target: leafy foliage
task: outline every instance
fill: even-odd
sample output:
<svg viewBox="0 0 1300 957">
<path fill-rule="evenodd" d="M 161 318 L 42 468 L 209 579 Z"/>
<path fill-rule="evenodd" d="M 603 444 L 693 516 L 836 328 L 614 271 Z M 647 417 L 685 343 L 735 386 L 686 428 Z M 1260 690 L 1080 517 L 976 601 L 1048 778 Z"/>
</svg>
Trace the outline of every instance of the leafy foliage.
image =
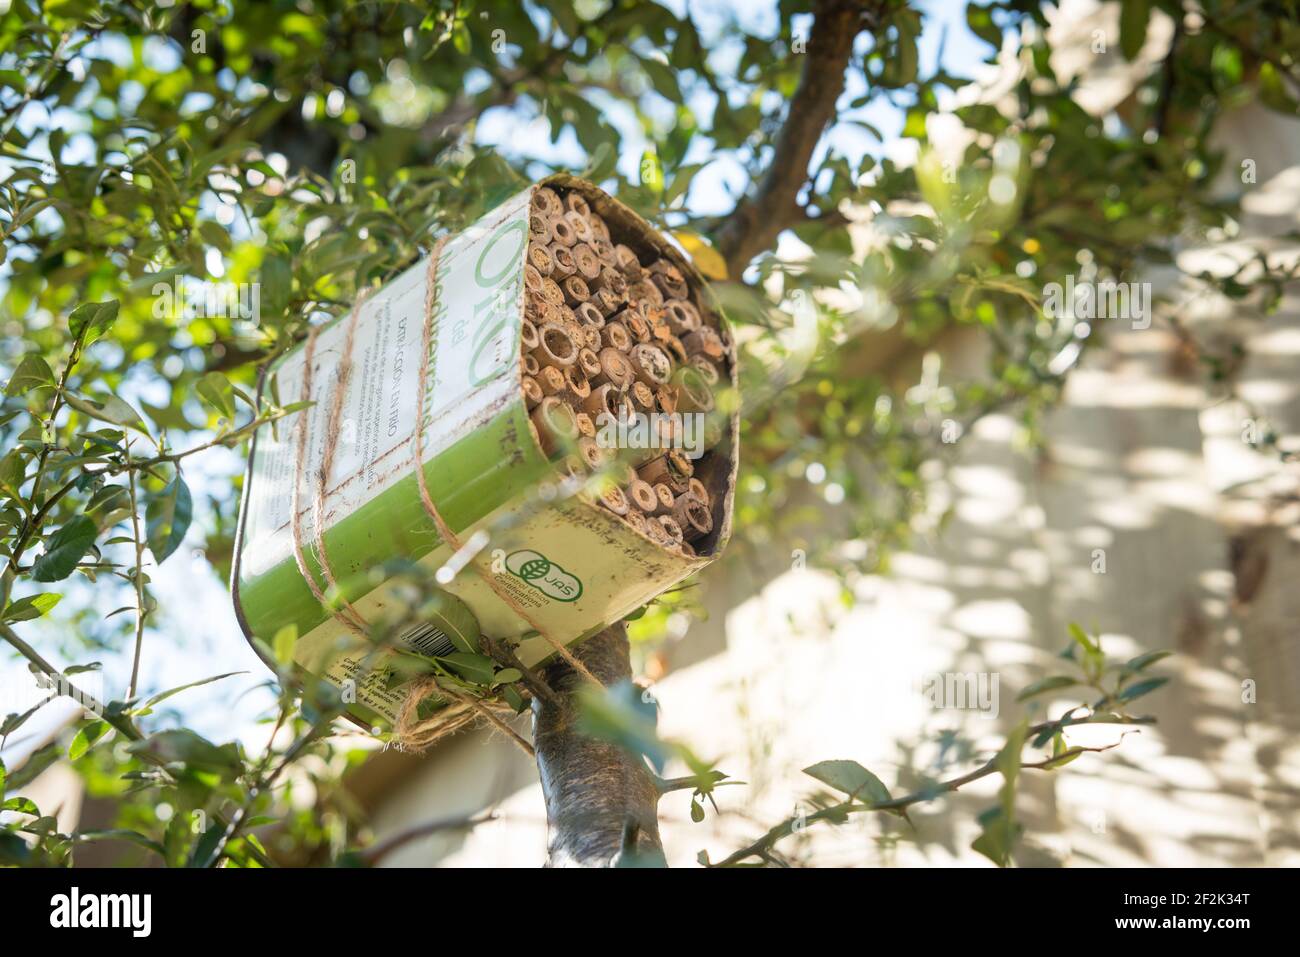
<svg viewBox="0 0 1300 957">
<path fill-rule="evenodd" d="M 3 239 L 0 362 L 9 370 L 0 411 L 0 636 L 64 691 L 74 688 L 13 626 L 34 627 L 58 605 L 88 645 L 140 651 L 155 609 L 147 570 L 194 542 L 220 578 L 227 578 L 240 479 L 232 457 L 203 459 L 221 493 L 197 502 L 184 475 L 201 452 L 241 446 L 254 430 L 295 412 L 255 393 L 256 371 L 357 295 L 411 263 L 438 233 L 459 229 L 537 176 L 563 165 L 598 182 L 674 236 L 718 284 L 743 348 L 745 457 L 731 561 L 745 562 L 779 540 L 843 576 L 885 569 L 925 500 L 924 464 L 943 456 L 942 430 L 1014 407 L 1030 438 L 1077 356 L 1103 336 L 1043 315 L 1040 286 L 1088 265 L 1097 277 L 1123 279 L 1170 259 L 1173 242 L 1232 229 L 1234 209 L 1208 190 L 1227 160 L 1210 145 L 1218 116 L 1250 97 L 1293 115 L 1299 22 L 1265 5 L 1214 0 L 1112 117 L 1092 117 L 1076 103 L 1076 81 L 1055 76 L 1043 9 L 1022 0 L 969 4 L 966 21 L 993 48 L 1008 34 L 1025 38 L 1008 108 L 974 101 L 954 113 L 972 136 L 957 161 L 947 165 L 928 135 L 941 98 L 967 81 L 921 64 L 925 17 L 900 0 L 869 3 L 833 124 L 874 141 L 853 157 L 826 141 L 789 202 L 765 211 L 797 256 L 768 249 L 729 272 L 715 192 L 751 198 L 785 130 L 785 106 L 805 77 L 808 16 L 823 5 L 781 0 L 761 35 L 733 22 L 710 30 L 660 4 L 622 0 L 509 4 L 350 2 L 147 4 L 13 0 L 0 15 L 0 224 Z M 361 757 L 325 737 L 339 704 L 324 687 L 291 692 L 280 674 L 272 748 L 261 756 L 150 720 L 168 691 L 143 699 L 135 675 L 123 701 L 99 702 L 69 742 L 55 742 L 7 777 L 10 791 L 65 754 L 97 793 L 121 800 L 120 827 L 68 835 L 28 804 L 4 805 L 31 819 L 0 830 L 0 862 L 70 863 L 80 845 L 111 840 L 174 865 L 324 860 L 365 834 L 342 794 L 340 775 Z M 942 382 L 931 348 L 959 329 L 977 329 L 993 351 L 987 376 Z M 852 762 L 822 762 L 808 774 L 847 795 L 845 814 L 890 800 L 882 782 Z M 979 849 L 1005 863 L 1014 835 L 1012 799 L 1020 749 L 1013 737 L 998 764 L 1005 790 Z M 1140 54 L 1154 17 L 1183 14 L 1176 0 L 1124 3 L 1118 45 L 1128 59 Z M 898 103 L 920 158 L 908 167 L 881 156 L 873 107 Z M 467 647 L 435 666 L 440 678 L 468 688 L 518 679 Z M 1282 278 L 1267 271 L 1218 281 L 1224 291 L 1266 313 L 1279 300 Z M 1111 708 L 1154 690 L 1150 656 L 1128 662 L 1103 700 Z M 1101 651 L 1076 634 L 1081 677 L 1046 677 L 1023 697 L 1101 681 Z M 208 282 L 258 289 L 257 309 L 198 306 L 185 292 Z M 633 625 L 643 640 L 661 636 L 667 615 L 696 605 L 693 588 L 667 595 Z M 719 780 L 706 763 L 691 758 L 694 809 Z M 871 210 L 875 240 L 865 245 L 845 224 Z M 813 495 L 836 506 L 839 532 L 827 537 Z M 260 636 L 281 665 L 294 636 Z M 602 733 L 617 734 L 625 709 L 606 708 Z M 316 810 L 296 811 L 295 791 L 311 787 Z M 20 728 L 32 711 L 5 718 L 4 736 Z M 429 598 L 413 585 L 409 614 Z M 735 57 L 713 54 L 722 33 Z M 547 136 L 516 135 L 531 122 Z M 504 121 L 515 136 L 486 132 Z M 1204 353 L 1209 376 L 1223 363 Z"/>
</svg>

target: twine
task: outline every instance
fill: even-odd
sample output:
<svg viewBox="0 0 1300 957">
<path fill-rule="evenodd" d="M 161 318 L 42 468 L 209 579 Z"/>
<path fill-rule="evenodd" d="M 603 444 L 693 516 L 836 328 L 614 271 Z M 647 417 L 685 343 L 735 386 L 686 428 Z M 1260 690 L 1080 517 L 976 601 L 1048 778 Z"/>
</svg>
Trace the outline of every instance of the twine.
<svg viewBox="0 0 1300 957">
<path fill-rule="evenodd" d="M 291 504 L 291 536 L 295 564 L 315 599 L 347 630 L 369 641 L 368 622 L 341 591 L 327 553 L 324 536 L 324 501 L 329 477 L 338 447 L 343 406 L 352 369 L 352 355 L 360 309 L 373 290 L 365 289 L 357 297 L 346 323 L 342 357 L 327 411 L 321 464 L 315 476 L 316 484 L 311 504 L 313 520 L 310 548 L 323 581 L 335 597 L 332 601 L 308 566 L 301 519 L 302 476 L 306 471 L 309 417 L 305 412 L 299 419 L 296 440 L 296 467 Z M 422 751 L 437 740 L 482 717 L 505 734 L 531 757 L 536 755 L 532 746 L 491 709 L 471 694 L 439 683 L 436 677 L 427 676 L 417 680 L 399 712 L 395 730 L 401 748 Z M 315 350 L 319 327 L 312 328 L 306 338 L 301 398 L 311 400 L 313 386 Z M 418 706 L 434 693 L 453 699 L 430 720 L 419 721 Z M 430 260 L 435 263 L 442 246 L 441 239 Z M 425 492 L 426 509 L 437 514 Z M 420 407 L 422 411 L 424 390 L 422 378 Z M 427 353 L 428 337 L 426 321 L 425 349 Z M 504 705 L 496 706 L 513 715 Z M 424 475 L 420 469 L 422 492 Z"/>
<path fill-rule="evenodd" d="M 425 322 L 423 326 L 421 364 L 419 375 L 416 424 L 412 435 L 417 479 L 421 500 L 426 512 L 433 521 L 443 541 L 457 553 L 463 549 L 463 544 L 441 516 L 429 493 L 423 465 L 423 413 L 431 362 L 431 344 L 436 293 L 435 281 L 438 261 L 446 239 L 442 239 L 435 246 L 429 262 L 425 306 Z M 601 684 L 585 665 L 562 643 L 558 641 L 539 625 L 511 593 L 498 583 L 493 572 L 485 571 L 473 556 L 469 562 L 496 596 L 509 607 L 550 645 L 570 667 L 594 683 Z"/>
</svg>

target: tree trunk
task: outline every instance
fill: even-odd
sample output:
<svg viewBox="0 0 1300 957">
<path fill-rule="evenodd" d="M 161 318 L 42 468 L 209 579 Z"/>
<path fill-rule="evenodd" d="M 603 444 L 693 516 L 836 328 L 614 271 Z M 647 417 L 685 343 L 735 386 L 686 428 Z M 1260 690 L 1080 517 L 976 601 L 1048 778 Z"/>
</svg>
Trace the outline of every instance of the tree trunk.
<svg viewBox="0 0 1300 957">
<path fill-rule="evenodd" d="M 578 709 L 575 697 L 587 680 L 562 660 L 547 667 L 543 678 L 561 701 L 553 704 L 537 696 L 533 702 L 534 744 L 548 817 L 548 867 L 574 866 L 661 865 L 665 864 L 657 823 L 658 790 L 645 761 L 614 744 L 589 738 L 577 729 Z M 606 686 L 632 678 L 625 626 L 620 623 L 572 647 L 572 653 Z"/>
</svg>

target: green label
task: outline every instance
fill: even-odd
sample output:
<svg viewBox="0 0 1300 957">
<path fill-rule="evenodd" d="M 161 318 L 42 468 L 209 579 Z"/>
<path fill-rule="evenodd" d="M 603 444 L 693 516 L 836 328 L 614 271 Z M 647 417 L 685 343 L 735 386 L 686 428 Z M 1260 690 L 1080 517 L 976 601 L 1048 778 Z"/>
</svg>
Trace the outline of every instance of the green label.
<svg viewBox="0 0 1300 957">
<path fill-rule="evenodd" d="M 582 595 L 583 587 L 580 579 L 535 550 L 522 549 L 511 553 L 505 560 L 506 569 L 520 579 L 554 600 L 562 602 L 574 602 Z"/>
</svg>

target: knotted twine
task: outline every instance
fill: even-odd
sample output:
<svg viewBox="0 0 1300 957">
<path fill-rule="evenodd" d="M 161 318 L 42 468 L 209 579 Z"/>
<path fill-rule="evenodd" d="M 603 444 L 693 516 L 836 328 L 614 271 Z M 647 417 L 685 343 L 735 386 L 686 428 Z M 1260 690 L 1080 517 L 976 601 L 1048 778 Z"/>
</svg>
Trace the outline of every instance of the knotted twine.
<svg viewBox="0 0 1300 957">
<path fill-rule="evenodd" d="M 352 369 L 352 353 L 360 309 L 372 291 L 368 289 L 359 294 L 347 319 L 342 357 L 327 414 L 321 463 L 312 504 L 313 524 L 311 546 L 318 568 L 338 603 L 331 602 L 307 566 L 302 539 L 300 498 L 301 478 L 306 469 L 308 415 L 299 419 L 296 446 L 297 466 L 292 497 L 291 534 L 296 565 L 316 600 L 351 632 L 369 641 L 368 622 L 340 590 L 326 551 L 324 536 L 324 497 L 338 443 L 344 398 Z M 496 712 L 513 717 L 513 711 L 498 699 L 485 701 L 430 674 L 413 680 L 401 707 L 394 728 L 398 744 L 403 750 L 421 751 L 482 717 L 532 757 L 535 753 L 533 747 Z M 412 432 L 415 470 L 422 504 L 444 543 L 456 553 L 463 552 L 465 546 L 443 518 L 428 491 L 423 459 L 423 418 L 431 361 L 431 347 L 437 297 L 436 273 L 446 239 L 439 238 L 429 257 L 415 427 Z M 479 565 L 475 552 L 468 564 L 477 571 L 494 594 L 551 646 L 567 664 L 590 681 L 600 684 L 587 667 L 538 623 L 496 579 L 494 572 Z M 305 344 L 302 398 L 311 400 L 314 355 L 319 326 L 310 331 Z M 425 720 L 418 717 L 421 703 L 437 696 L 453 699 Z"/>
</svg>

